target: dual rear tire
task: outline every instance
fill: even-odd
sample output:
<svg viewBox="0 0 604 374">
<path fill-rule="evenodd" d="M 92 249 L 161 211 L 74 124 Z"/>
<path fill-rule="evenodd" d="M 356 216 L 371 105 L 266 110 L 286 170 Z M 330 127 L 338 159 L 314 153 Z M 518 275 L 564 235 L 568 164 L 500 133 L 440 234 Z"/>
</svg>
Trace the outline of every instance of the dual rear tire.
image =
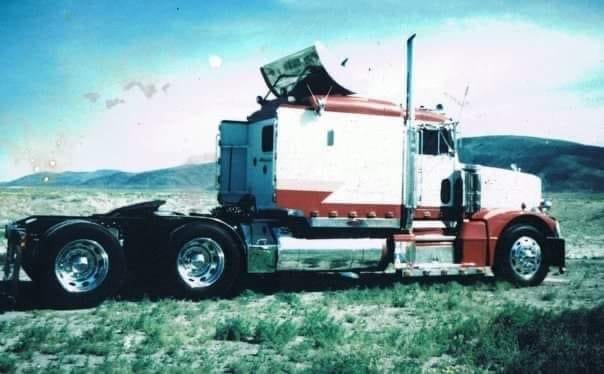
<svg viewBox="0 0 604 374">
<path fill-rule="evenodd" d="M 91 307 L 116 294 L 123 283 L 126 272 L 126 263 L 123 250 L 116 238 L 106 229 L 102 226 L 91 222 L 81 221 L 62 225 L 51 233 L 43 243 L 44 247 L 41 253 L 41 263 L 33 281 L 38 284 L 42 299 L 45 305 L 57 308 L 72 308 Z"/>
<path fill-rule="evenodd" d="M 39 265 L 34 267 L 32 263 L 24 264 L 24 268 L 38 287 L 44 305 L 56 308 L 79 308 L 96 306 L 106 299 L 116 295 L 124 282 L 127 271 L 126 259 L 122 247 L 114 235 L 101 225 L 86 221 L 73 221 L 59 224 L 50 230 L 43 242 L 37 261 Z M 233 287 L 243 268 L 243 257 L 240 245 L 227 230 L 219 226 L 205 223 L 191 223 L 182 226 L 173 231 L 169 245 L 162 259 L 158 265 L 162 278 L 175 289 L 177 295 L 190 298 L 201 298 L 227 295 Z"/>
<path fill-rule="evenodd" d="M 224 229 L 216 225 L 201 223 L 192 223 L 180 227 L 173 232 L 167 264 L 170 268 L 169 277 L 173 282 L 179 296 L 191 298 L 203 298 L 228 295 L 243 270 L 243 257 L 240 245 L 233 236 Z"/>
</svg>

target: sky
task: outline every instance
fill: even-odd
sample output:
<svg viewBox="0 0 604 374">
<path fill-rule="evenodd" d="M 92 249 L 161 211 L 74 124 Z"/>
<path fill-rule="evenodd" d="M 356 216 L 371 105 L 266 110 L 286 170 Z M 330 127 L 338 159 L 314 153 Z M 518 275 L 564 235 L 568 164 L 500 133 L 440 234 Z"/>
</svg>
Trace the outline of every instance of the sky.
<svg viewBox="0 0 604 374">
<path fill-rule="evenodd" d="M 498 1 L 406 2 L 394 0 L 374 1 L 311 0 L 215 1 L 28 1 L 6 0 L 0 2 L 0 173 L 0 182 L 38 171 L 117 169 L 139 171 L 213 160 L 216 148 L 217 125 L 221 119 L 242 119 L 258 108 L 254 98 L 267 92 L 258 67 L 320 41 L 335 58 L 349 58 L 350 74 L 357 78 L 359 94 L 400 103 L 403 99 L 404 39 L 416 32 L 415 103 L 431 107 L 441 102 L 450 116 L 460 120 L 462 136 L 509 134 L 545 137 L 604 146 L 604 3 L 600 1 Z"/>
</svg>

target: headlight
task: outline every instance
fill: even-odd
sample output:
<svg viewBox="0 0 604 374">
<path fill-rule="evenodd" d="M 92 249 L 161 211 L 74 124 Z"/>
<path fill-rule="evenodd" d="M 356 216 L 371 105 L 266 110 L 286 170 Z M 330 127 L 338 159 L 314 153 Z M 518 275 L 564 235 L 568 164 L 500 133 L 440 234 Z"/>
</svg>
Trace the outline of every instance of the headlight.
<svg viewBox="0 0 604 374">
<path fill-rule="evenodd" d="M 558 238 L 562 237 L 561 234 L 560 224 L 558 220 L 556 220 L 555 223 L 555 232 Z"/>
<path fill-rule="evenodd" d="M 551 201 L 542 199 L 539 206 L 539 210 L 543 212 L 546 212 L 551 209 L 552 205 L 553 205 Z"/>
</svg>

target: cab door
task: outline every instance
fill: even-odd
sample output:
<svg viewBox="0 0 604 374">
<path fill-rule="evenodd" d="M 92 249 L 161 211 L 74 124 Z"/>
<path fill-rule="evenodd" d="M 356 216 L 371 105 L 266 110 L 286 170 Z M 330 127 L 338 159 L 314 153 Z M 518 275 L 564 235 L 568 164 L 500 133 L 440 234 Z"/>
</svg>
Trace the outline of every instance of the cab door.
<svg viewBox="0 0 604 374">
<path fill-rule="evenodd" d="M 431 211 L 440 211 L 442 207 L 454 207 L 453 187 L 455 186 L 455 177 L 456 161 L 454 145 L 454 141 L 449 130 L 445 127 L 427 126 L 419 126 L 419 151 L 417 156 L 416 165 L 417 177 L 419 218 L 416 213 L 416 218 L 436 219 L 440 213 L 428 212 L 427 208 Z"/>
<path fill-rule="evenodd" d="M 273 196 L 273 168 L 274 146 L 274 137 L 275 119 L 270 119 L 250 124 L 249 130 L 248 167 L 248 190 L 255 198 L 257 208 L 270 208 L 274 207 Z"/>
</svg>

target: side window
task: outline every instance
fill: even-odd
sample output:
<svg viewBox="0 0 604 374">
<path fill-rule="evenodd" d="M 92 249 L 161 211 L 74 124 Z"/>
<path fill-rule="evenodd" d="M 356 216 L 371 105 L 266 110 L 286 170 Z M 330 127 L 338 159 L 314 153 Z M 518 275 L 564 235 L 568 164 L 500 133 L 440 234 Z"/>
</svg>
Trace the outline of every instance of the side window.
<svg viewBox="0 0 604 374">
<path fill-rule="evenodd" d="M 424 128 L 421 131 L 421 154 L 434 155 L 438 155 L 438 130 Z"/>
<path fill-rule="evenodd" d="M 327 134 L 327 145 L 329 146 L 333 146 L 334 144 L 335 139 L 335 135 L 334 130 L 329 130 Z"/>
<path fill-rule="evenodd" d="M 432 155 L 449 154 L 449 152 L 454 150 L 454 142 L 450 131 L 445 128 L 433 129 L 435 128 L 422 128 L 420 131 L 420 154 Z"/>
<path fill-rule="evenodd" d="M 267 126 L 262 127 L 262 152 L 272 152 L 273 150 L 273 135 L 274 127 L 271 125 Z"/>
</svg>

